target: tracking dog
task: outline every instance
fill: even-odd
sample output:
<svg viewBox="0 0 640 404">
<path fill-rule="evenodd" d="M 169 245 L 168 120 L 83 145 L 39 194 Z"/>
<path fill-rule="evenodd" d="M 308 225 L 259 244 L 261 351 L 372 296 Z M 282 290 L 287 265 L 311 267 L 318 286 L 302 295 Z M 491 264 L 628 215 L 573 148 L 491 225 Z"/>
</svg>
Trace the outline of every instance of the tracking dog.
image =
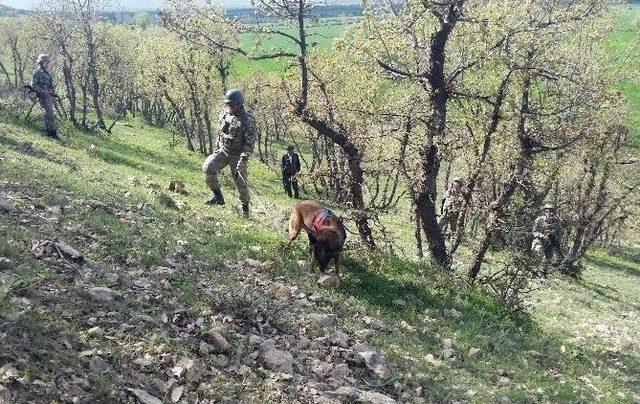
<svg viewBox="0 0 640 404">
<path fill-rule="evenodd" d="M 303 229 L 308 233 L 311 257 L 311 268 L 314 269 L 315 263 L 317 263 L 322 271 L 325 271 L 328 266 L 331 259 L 334 259 L 335 269 L 336 275 L 339 275 L 340 255 L 346 239 L 346 233 L 345 228 L 341 219 L 323 206 L 316 202 L 307 200 L 298 203 L 293 206 L 289 221 L 289 242 L 285 248 L 288 248 L 297 237 Z"/>
</svg>

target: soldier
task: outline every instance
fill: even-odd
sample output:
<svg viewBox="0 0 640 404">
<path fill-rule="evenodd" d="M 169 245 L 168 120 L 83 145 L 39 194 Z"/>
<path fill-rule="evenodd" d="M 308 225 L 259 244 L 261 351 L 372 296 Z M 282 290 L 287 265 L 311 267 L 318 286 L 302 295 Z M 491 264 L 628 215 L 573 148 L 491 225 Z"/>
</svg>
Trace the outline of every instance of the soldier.
<svg viewBox="0 0 640 404">
<path fill-rule="evenodd" d="M 446 232 L 448 226 L 452 232 L 449 234 L 455 234 L 457 227 L 457 223 L 460 211 L 464 202 L 464 197 L 462 193 L 462 179 L 456 176 L 451 183 L 449 188 L 445 191 L 441 209 L 441 214 L 438 220 L 438 224 L 443 232 Z"/>
<path fill-rule="evenodd" d="M 37 61 L 38 66 L 33 72 L 31 86 L 36 93 L 39 101 L 44 111 L 44 117 L 45 121 L 46 133 L 49 137 L 57 138 L 57 126 L 54 111 L 53 98 L 56 97 L 55 90 L 52 77 L 48 70 L 50 62 L 50 56 L 46 54 L 42 54 L 38 56 Z"/>
<path fill-rule="evenodd" d="M 243 215 L 248 218 L 250 200 L 247 179 L 247 168 L 249 157 L 253 153 L 256 136 L 255 119 L 244 109 L 244 98 L 242 92 L 236 89 L 231 89 L 226 93 L 222 110 L 219 117 L 218 140 L 218 150 L 207 158 L 202 166 L 206 183 L 213 193 L 212 197 L 204 203 L 211 205 L 225 205 L 218 178 L 218 172 L 228 165 L 230 166 L 232 178 L 240 195 Z"/>
<path fill-rule="evenodd" d="M 557 214 L 555 206 L 549 203 L 543 207 L 544 214 L 535 219 L 533 229 L 533 233 L 534 239 L 532 243 L 532 250 L 544 255 L 544 263 L 540 271 L 541 276 L 546 276 L 546 267 L 549 261 L 555 253 L 556 260 L 552 265 L 558 265 L 564 257 L 561 248 L 561 242 L 562 230 L 559 216 Z"/>
<path fill-rule="evenodd" d="M 294 146 L 291 145 L 287 147 L 287 153 L 283 155 L 281 165 L 283 182 L 284 188 L 289 197 L 295 196 L 296 199 L 299 199 L 299 191 L 297 179 L 297 175 L 301 168 L 300 162 L 298 154 L 294 152 Z M 293 189 L 293 195 L 291 194 Z"/>
</svg>

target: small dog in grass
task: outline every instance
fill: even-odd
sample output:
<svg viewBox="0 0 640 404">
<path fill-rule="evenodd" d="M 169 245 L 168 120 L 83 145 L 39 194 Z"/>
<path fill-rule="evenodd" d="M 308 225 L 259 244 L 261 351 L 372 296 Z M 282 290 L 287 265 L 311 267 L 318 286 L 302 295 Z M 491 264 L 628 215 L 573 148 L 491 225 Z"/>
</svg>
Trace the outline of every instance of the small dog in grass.
<svg viewBox="0 0 640 404">
<path fill-rule="evenodd" d="M 339 275 L 340 255 L 346 239 L 346 233 L 345 228 L 341 219 L 323 206 L 316 202 L 308 200 L 299 202 L 293 206 L 289 221 L 289 242 L 285 248 L 288 248 L 304 228 L 309 238 L 311 258 L 311 267 L 313 271 L 316 262 L 324 272 L 333 258 L 334 260 L 336 275 Z"/>
</svg>

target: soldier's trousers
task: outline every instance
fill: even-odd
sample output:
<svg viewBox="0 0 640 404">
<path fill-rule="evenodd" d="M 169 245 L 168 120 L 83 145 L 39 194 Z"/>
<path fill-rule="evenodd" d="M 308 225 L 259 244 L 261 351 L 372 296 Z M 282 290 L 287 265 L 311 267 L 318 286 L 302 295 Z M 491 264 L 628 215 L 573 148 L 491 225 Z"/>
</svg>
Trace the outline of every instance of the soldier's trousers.
<svg viewBox="0 0 640 404">
<path fill-rule="evenodd" d="M 234 183 L 239 193 L 239 197 L 242 204 L 249 204 L 250 200 L 248 186 L 245 181 L 248 181 L 247 170 L 247 159 L 242 159 L 243 163 L 239 166 L 239 174 L 236 170 L 240 158 L 240 154 L 228 154 L 222 150 L 218 150 L 206 159 L 202 167 L 203 172 L 205 176 L 205 182 L 212 191 L 220 189 L 218 174 L 224 167 L 229 166 Z"/>
<path fill-rule="evenodd" d="M 457 227 L 458 216 L 459 212 L 455 211 L 445 211 L 438 219 L 438 225 L 440 226 L 442 233 L 446 233 L 448 226 L 451 230 L 451 234 L 455 234 Z"/>
<path fill-rule="evenodd" d="M 554 238 L 553 236 L 549 236 L 549 241 L 545 244 L 543 244 L 543 249 L 545 260 L 550 261 L 555 254 L 557 261 L 561 261 L 564 257 L 559 241 Z"/>
<path fill-rule="evenodd" d="M 44 111 L 44 116 L 45 126 L 47 131 L 53 131 L 57 130 L 56 118 L 55 117 L 53 101 L 53 97 L 49 96 L 50 97 L 39 97 L 39 101 Z"/>
</svg>

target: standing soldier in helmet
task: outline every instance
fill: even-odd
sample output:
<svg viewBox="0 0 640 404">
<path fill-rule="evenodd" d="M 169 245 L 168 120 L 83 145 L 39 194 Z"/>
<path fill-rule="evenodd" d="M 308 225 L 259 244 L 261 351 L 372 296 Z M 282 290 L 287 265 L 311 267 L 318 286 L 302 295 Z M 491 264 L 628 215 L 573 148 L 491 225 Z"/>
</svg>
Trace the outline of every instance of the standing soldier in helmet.
<svg viewBox="0 0 640 404">
<path fill-rule="evenodd" d="M 213 193 L 212 197 L 204 203 L 211 205 L 225 205 L 218 178 L 218 172 L 228 165 L 230 166 L 232 178 L 240 195 L 243 215 L 248 218 L 249 212 L 249 193 L 247 181 L 247 171 L 248 159 L 253 152 L 256 136 L 255 119 L 244 109 L 244 98 L 242 92 L 236 89 L 231 89 L 226 93 L 224 101 L 225 104 L 220 114 L 218 132 L 218 150 L 208 157 L 202 165 L 206 183 Z"/>
<path fill-rule="evenodd" d="M 462 179 L 456 176 L 451 183 L 449 188 L 445 191 L 441 209 L 441 215 L 438 220 L 438 223 L 443 233 L 446 233 L 449 226 L 452 235 L 456 232 L 458 218 L 464 202 L 464 197 L 462 191 Z"/>
<path fill-rule="evenodd" d="M 37 61 L 38 67 L 33 71 L 32 76 L 31 87 L 36 93 L 39 101 L 44 111 L 44 117 L 47 136 L 57 138 L 57 126 L 54 111 L 53 98 L 56 97 L 55 90 L 52 77 L 48 70 L 50 62 L 50 56 L 46 54 L 42 54 L 38 56 Z"/>
<path fill-rule="evenodd" d="M 531 246 L 533 250 L 544 255 L 544 262 L 540 272 L 541 276 L 546 276 L 546 267 L 549 261 L 555 254 L 556 260 L 553 265 L 558 265 L 564 257 L 561 248 L 561 238 L 562 234 L 561 221 L 556 211 L 555 205 L 548 204 L 543 207 L 543 214 L 534 220 L 533 233 L 534 239 Z"/>
</svg>

